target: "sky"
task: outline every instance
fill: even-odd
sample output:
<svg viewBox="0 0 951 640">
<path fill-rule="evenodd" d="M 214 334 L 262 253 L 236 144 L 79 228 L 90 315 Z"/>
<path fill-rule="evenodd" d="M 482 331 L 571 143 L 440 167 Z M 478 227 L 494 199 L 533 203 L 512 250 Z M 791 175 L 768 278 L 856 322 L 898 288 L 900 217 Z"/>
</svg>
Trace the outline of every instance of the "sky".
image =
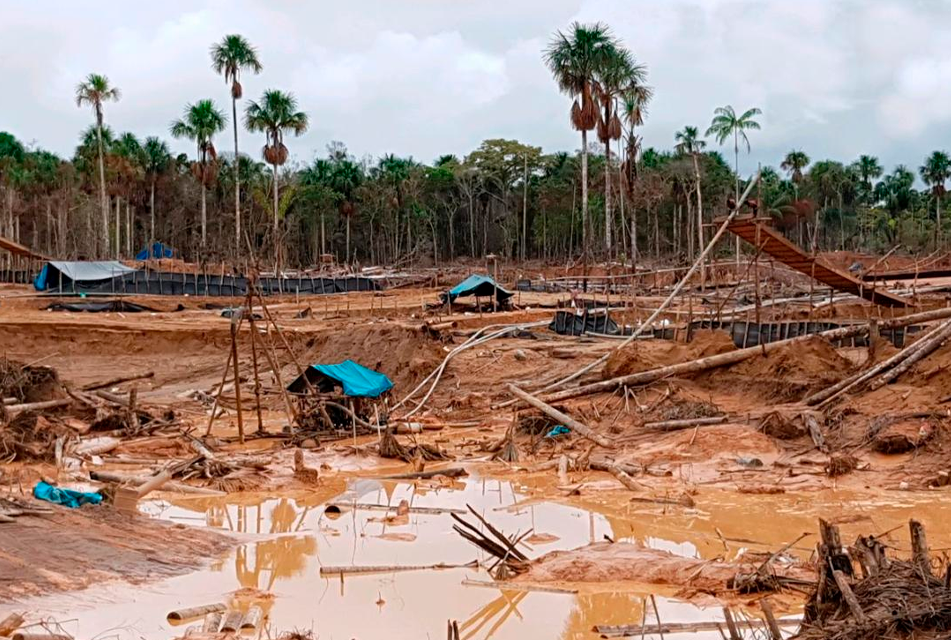
<svg viewBox="0 0 951 640">
<path fill-rule="evenodd" d="M 828 158 L 850 161 L 864 153 L 878 156 L 888 170 L 901 162 L 915 171 L 929 152 L 951 146 L 951 0 L 347 0 L 201 0 L 140 3 L 0 0 L 0 86 L 7 88 L 0 110 L 0 127 L 27 143 L 71 157 L 81 131 L 93 121 L 92 110 L 76 108 L 74 87 L 90 72 L 103 73 L 123 92 L 120 102 L 106 105 L 106 122 L 116 130 L 169 138 L 169 125 L 189 102 L 211 97 L 230 115 L 229 89 L 210 67 L 209 46 L 227 33 L 241 33 L 257 47 L 264 72 L 243 77 L 245 98 L 256 99 L 267 88 L 292 91 L 312 122 L 307 134 L 288 140 L 292 161 L 307 164 L 333 140 L 343 141 L 357 157 L 396 153 L 429 162 L 445 152 L 463 156 L 485 139 L 504 137 L 543 147 L 546 152 L 578 149 L 581 140 L 567 120 L 571 101 L 557 90 L 541 56 L 553 33 L 575 22 L 604 21 L 647 68 L 655 94 L 643 132 L 646 147 L 671 148 L 674 132 L 689 124 L 706 130 L 716 106 L 760 107 L 762 131 L 750 132 L 751 153 L 741 152 L 740 171 L 751 173 L 759 162 L 776 166 L 790 149 L 802 149 L 814 160 Z M 260 155 L 262 136 L 240 132 L 241 150 Z M 232 149 L 230 129 L 216 140 L 220 151 Z M 176 152 L 193 152 L 186 141 L 169 141 Z M 732 162 L 732 145 L 722 149 Z"/>
</svg>

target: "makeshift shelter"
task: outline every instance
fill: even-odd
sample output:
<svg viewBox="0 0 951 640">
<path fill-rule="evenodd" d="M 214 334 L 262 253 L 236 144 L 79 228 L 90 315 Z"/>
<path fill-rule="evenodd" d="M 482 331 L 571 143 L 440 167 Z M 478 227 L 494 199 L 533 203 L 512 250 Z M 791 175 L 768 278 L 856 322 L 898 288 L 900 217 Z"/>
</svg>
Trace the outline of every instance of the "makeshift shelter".
<svg viewBox="0 0 951 640">
<path fill-rule="evenodd" d="M 136 269 L 127 266 L 117 261 L 50 261 L 45 264 L 40 272 L 34 280 L 34 288 L 39 291 L 58 290 L 62 292 L 94 289 L 114 279 L 136 271 Z"/>
<path fill-rule="evenodd" d="M 492 298 L 493 294 L 497 298 L 497 302 L 501 304 L 509 300 L 514 294 L 500 286 L 490 277 L 486 275 L 473 274 L 451 289 L 440 295 L 443 303 L 450 302 L 454 302 L 457 298 L 471 296 Z"/>
<path fill-rule="evenodd" d="M 161 242 L 154 242 L 151 247 L 151 252 L 149 247 L 144 247 L 136 254 L 135 259 L 141 261 L 143 260 L 154 259 L 173 258 L 176 253 L 175 249 Z"/>
<path fill-rule="evenodd" d="M 336 387 L 342 387 L 344 395 L 351 397 L 376 398 L 393 388 L 393 383 L 386 375 L 368 368 L 349 359 L 337 364 L 318 364 L 312 365 L 300 376 L 292 382 L 287 388 L 289 392 L 297 394 L 307 394 L 307 382 L 321 393 L 332 393 Z"/>
</svg>

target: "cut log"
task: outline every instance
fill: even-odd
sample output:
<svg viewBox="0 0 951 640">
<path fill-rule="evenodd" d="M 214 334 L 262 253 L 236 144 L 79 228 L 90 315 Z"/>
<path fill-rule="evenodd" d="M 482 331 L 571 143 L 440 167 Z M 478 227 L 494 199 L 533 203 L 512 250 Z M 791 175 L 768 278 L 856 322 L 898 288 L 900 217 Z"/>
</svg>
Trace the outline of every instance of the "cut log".
<svg viewBox="0 0 951 640">
<path fill-rule="evenodd" d="M 722 424 L 727 421 L 728 416 L 720 416 L 696 418 L 645 423 L 644 428 L 653 430 L 666 431 L 673 431 L 687 429 L 694 427 Z"/>
<path fill-rule="evenodd" d="M 850 586 L 849 582 L 841 570 L 833 570 L 832 574 L 842 596 L 849 608 L 853 617 L 858 624 L 862 624 L 866 621 L 867 617 Z"/>
<path fill-rule="evenodd" d="M 944 345 L 951 336 L 951 320 L 944 323 L 913 353 L 869 384 L 869 389 L 873 391 L 895 380 L 920 361 Z"/>
<path fill-rule="evenodd" d="M 121 442 L 118 438 L 104 436 L 83 441 L 74 448 L 73 453 L 80 456 L 92 456 L 97 455 L 111 451 L 117 448 Z"/>
<path fill-rule="evenodd" d="M 235 610 L 230 610 L 224 617 L 220 630 L 221 633 L 230 632 L 237 632 L 241 627 L 241 625 L 244 615 L 241 611 Z"/>
<path fill-rule="evenodd" d="M 223 611 L 215 611 L 206 614 L 203 621 L 202 630 L 203 633 L 209 633 L 214 634 L 218 633 L 223 617 Z"/>
<path fill-rule="evenodd" d="M 922 524 L 915 520 L 910 520 L 909 524 L 912 546 L 912 557 L 913 561 L 924 574 L 928 576 L 932 575 L 930 556 L 925 530 Z"/>
<path fill-rule="evenodd" d="M 151 476 L 144 477 L 134 476 L 114 472 L 95 470 L 97 471 L 90 471 L 90 478 L 102 482 L 113 482 L 123 484 L 127 484 L 138 487 L 151 479 Z M 227 495 L 223 492 L 201 487 L 196 487 L 174 482 L 169 482 L 165 485 L 167 491 L 189 494 L 211 496 L 220 496 Z"/>
<path fill-rule="evenodd" d="M 75 640 L 70 636 L 62 634 L 42 633 L 37 633 L 17 632 L 12 635 L 12 640 Z"/>
<path fill-rule="evenodd" d="M 138 500 L 143 498 L 153 491 L 157 490 L 170 481 L 172 476 L 171 472 L 167 470 L 163 470 L 147 480 L 138 487 L 137 494 Z"/>
<path fill-rule="evenodd" d="M 393 505 L 362 503 L 347 503 L 335 502 L 327 505 L 327 508 L 335 507 L 341 511 L 352 510 L 368 510 L 373 511 L 396 512 L 400 507 Z M 468 512 L 463 509 L 428 507 L 409 506 L 405 508 L 407 513 L 412 513 L 432 515 L 436 515 L 452 513 L 464 514 Z"/>
<path fill-rule="evenodd" d="M 263 618 L 263 611 L 258 605 L 252 605 L 248 610 L 243 619 L 240 625 L 240 630 L 256 630 L 260 625 Z"/>
<path fill-rule="evenodd" d="M 0 636 L 6 637 L 10 635 L 24 623 L 24 617 L 18 613 L 11 613 L 0 622 Z"/>
<path fill-rule="evenodd" d="M 44 411 L 42 410 L 57 408 L 66 406 L 75 401 L 71 398 L 64 398 L 62 399 L 51 400 L 32 403 L 17 404 L 6 406 L 7 415 L 11 417 L 19 413 L 27 411 Z"/>
<path fill-rule="evenodd" d="M 508 384 L 507 389 L 515 396 L 545 413 L 580 435 L 603 447 L 613 447 L 614 443 L 610 440 L 592 431 L 589 427 L 520 389 L 512 384 Z"/>
<path fill-rule="evenodd" d="M 861 324 L 847 327 L 842 327 L 807 336 L 801 336 L 729 352 L 606 380 L 546 395 L 541 399 L 545 402 L 553 402 L 617 389 L 624 386 L 634 386 L 647 384 L 665 378 L 697 373 L 711 369 L 735 364 L 782 347 L 803 342 L 818 336 L 833 341 L 862 335 L 868 332 L 868 324 Z M 927 312 L 879 322 L 880 329 L 892 329 L 922 322 L 951 317 L 951 307 Z"/>
<path fill-rule="evenodd" d="M 868 369 L 854 374 L 832 386 L 806 397 L 803 402 L 810 406 L 827 404 L 839 396 L 865 383 L 881 373 L 888 370 L 913 354 L 925 344 L 930 336 L 940 329 L 940 325 L 929 331 L 923 336 L 897 353 Z"/>
<path fill-rule="evenodd" d="M 154 378 L 155 373 L 152 371 L 149 372 L 127 376 L 119 377 L 105 381 L 88 384 L 82 387 L 82 391 L 93 391 L 107 388 L 119 385 L 128 382 L 137 380 Z"/>
<path fill-rule="evenodd" d="M 180 622 L 205 616 L 208 614 L 224 612 L 226 608 L 225 604 L 220 603 L 209 604 L 170 611 L 167 615 L 168 620 L 174 622 Z M 216 626 L 215 631 L 218 631 Z"/>
<path fill-rule="evenodd" d="M 768 630 L 770 634 L 770 640 L 783 640 L 782 632 L 771 605 L 768 598 L 764 598 L 760 601 L 760 605 L 763 612 Z"/>
<path fill-rule="evenodd" d="M 384 476 L 383 479 L 428 479 L 440 476 L 449 477 L 461 477 L 469 475 L 463 468 L 447 468 L 445 469 L 422 471 Z"/>
<path fill-rule="evenodd" d="M 628 489 L 634 491 L 641 491 L 644 487 L 640 485 L 629 475 L 623 470 L 617 466 L 610 466 L 607 471 L 612 474 L 616 478 Z"/>
</svg>

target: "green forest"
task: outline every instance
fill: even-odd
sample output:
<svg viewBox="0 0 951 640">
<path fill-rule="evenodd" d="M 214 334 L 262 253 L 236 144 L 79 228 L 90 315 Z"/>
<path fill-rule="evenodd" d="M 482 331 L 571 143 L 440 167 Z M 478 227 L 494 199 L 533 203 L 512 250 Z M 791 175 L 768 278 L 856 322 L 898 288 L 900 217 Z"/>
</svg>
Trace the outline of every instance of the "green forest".
<svg viewBox="0 0 951 640">
<path fill-rule="evenodd" d="M 642 148 L 641 130 L 649 117 L 653 93 L 647 68 L 602 24 L 574 24 L 553 36 L 541 56 L 565 99 L 566 124 L 578 132 L 578 150 L 546 150 L 518 140 L 488 139 L 464 156 L 447 154 L 428 163 L 404 156 L 356 157 L 338 140 L 307 164 L 290 162 L 295 137 L 307 131 L 312 117 L 289 90 L 267 90 L 259 97 L 244 97 L 240 79 L 249 74 L 267 74 L 256 49 L 241 35 L 228 35 L 210 48 L 210 66 L 220 85 L 209 72 L 209 94 L 223 95 L 198 99 L 170 117 L 168 137 L 190 141 L 195 153 L 172 155 L 167 140 L 112 130 L 108 113 L 123 96 L 105 75 L 89 74 L 69 98 L 90 114 L 90 126 L 80 133 L 72 158 L 63 158 L 0 131 L 0 235 L 62 258 L 128 258 L 152 240 L 175 246 L 187 261 L 241 261 L 250 251 L 284 267 L 302 267 L 320 262 L 320 254 L 333 254 L 338 262 L 369 264 L 431 264 L 494 253 L 509 259 L 634 261 L 652 258 L 681 263 L 700 252 L 712 218 L 727 213 L 728 201 L 745 188 L 748 177 L 738 175 L 739 158 L 755 145 L 761 112 L 755 106 L 711 108 L 710 123 L 688 123 L 671 135 L 669 148 Z M 761 170 L 762 180 L 752 191 L 759 215 L 771 217 L 782 232 L 811 251 L 846 250 L 881 252 L 899 244 L 909 252 L 929 252 L 941 247 L 946 228 L 942 212 L 951 159 L 944 151 L 933 151 L 917 168 L 901 165 L 886 169 L 876 157 L 817 159 L 796 148 Z M 252 151 L 238 149 L 238 129 L 258 135 L 263 147 Z"/>
</svg>

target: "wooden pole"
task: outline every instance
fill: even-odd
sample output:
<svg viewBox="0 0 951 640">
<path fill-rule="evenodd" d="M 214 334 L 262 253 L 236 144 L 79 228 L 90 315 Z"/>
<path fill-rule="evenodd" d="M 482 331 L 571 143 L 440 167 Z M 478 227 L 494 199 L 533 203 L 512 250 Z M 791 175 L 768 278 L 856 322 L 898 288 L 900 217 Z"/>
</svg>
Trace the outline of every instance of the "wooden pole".
<svg viewBox="0 0 951 640">
<path fill-rule="evenodd" d="M 515 396 L 545 413 L 555 419 L 559 421 L 580 435 L 603 447 L 613 447 L 612 441 L 592 431 L 589 427 L 520 389 L 512 384 L 508 384 L 507 389 Z"/>
<path fill-rule="evenodd" d="M 244 444 L 245 440 L 242 410 L 240 384 L 239 367 L 237 347 L 237 323 L 233 317 L 230 330 L 231 344 L 231 359 L 233 367 L 234 377 L 234 385 L 236 405 L 238 429 L 239 443 Z"/>
</svg>

